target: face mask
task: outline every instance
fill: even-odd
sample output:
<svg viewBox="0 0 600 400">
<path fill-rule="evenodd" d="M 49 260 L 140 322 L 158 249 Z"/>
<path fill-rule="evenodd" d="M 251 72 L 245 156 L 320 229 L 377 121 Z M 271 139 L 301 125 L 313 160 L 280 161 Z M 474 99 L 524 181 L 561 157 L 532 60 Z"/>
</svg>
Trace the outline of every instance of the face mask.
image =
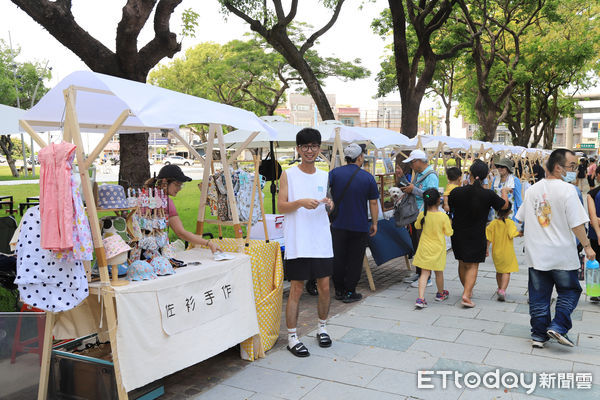
<svg viewBox="0 0 600 400">
<path fill-rule="evenodd" d="M 570 183 L 576 180 L 577 174 L 576 172 L 570 171 L 565 171 L 566 173 L 566 175 L 561 175 L 562 180 L 566 182 Z"/>
</svg>

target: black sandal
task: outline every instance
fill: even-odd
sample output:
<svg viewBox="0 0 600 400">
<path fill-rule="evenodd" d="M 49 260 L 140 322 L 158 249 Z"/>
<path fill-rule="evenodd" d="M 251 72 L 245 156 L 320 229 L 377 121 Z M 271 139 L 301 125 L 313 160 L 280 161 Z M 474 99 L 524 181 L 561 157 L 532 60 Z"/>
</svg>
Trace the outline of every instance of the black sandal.
<svg viewBox="0 0 600 400">
<path fill-rule="evenodd" d="M 291 353 L 297 357 L 308 357 L 310 354 L 308 350 L 304 344 L 300 342 L 300 343 L 296 344 L 292 349 L 288 345 L 287 348 Z"/>
<path fill-rule="evenodd" d="M 327 333 L 322 333 L 316 335 L 317 340 L 320 347 L 325 348 L 331 347 L 332 343 L 332 341 L 330 337 Z"/>
</svg>

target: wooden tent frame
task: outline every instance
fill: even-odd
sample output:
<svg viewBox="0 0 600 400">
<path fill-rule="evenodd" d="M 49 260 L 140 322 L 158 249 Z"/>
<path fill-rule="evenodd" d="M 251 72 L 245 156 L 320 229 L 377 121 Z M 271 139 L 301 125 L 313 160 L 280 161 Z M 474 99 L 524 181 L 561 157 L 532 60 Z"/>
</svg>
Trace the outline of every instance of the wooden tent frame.
<svg viewBox="0 0 600 400">
<path fill-rule="evenodd" d="M 90 92 L 115 96 L 111 91 L 72 85 L 63 91 L 65 102 L 65 109 L 63 141 L 73 143 L 76 147 L 75 152 L 82 184 L 83 194 L 87 207 L 87 211 L 98 268 L 100 276 L 101 286 L 97 293 L 101 294 L 107 322 L 116 382 L 118 399 L 123 400 L 128 399 L 128 395 L 123 385 L 120 363 L 117 352 L 117 321 L 116 308 L 113 300 L 115 295 L 108 272 L 106 254 L 103 245 L 96 204 L 93 194 L 91 182 L 88 170 L 99 155 L 118 130 L 145 131 L 159 131 L 160 127 L 136 127 L 123 125 L 127 118 L 134 115 L 130 109 L 124 109 L 112 125 L 79 124 L 76 107 L 76 97 L 78 91 Z M 47 398 L 52 346 L 52 334 L 56 319 L 55 312 L 45 311 L 45 331 L 44 335 L 40 376 L 37 400 L 43 400 Z M 83 151 L 83 144 L 80 128 L 107 129 L 105 134 L 91 153 L 86 158 Z M 20 125 L 42 149 L 48 145 L 32 127 L 27 120 L 19 120 Z M 222 157 L 225 153 L 222 129 L 220 124 L 209 124 L 209 132 L 212 132 L 212 139 L 216 131 L 220 142 L 222 161 L 227 167 L 227 159 Z M 260 132 L 254 132 L 231 157 L 234 161 L 248 144 Z M 203 159 L 176 131 L 168 130 L 178 139 L 198 158 Z M 226 181 L 228 192 L 233 193 L 233 188 L 230 175 L 226 173 Z M 210 169 L 210 164 L 208 156 L 205 160 L 204 173 L 205 178 Z M 91 269 L 91 261 L 84 261 L 86 272 Z M 234 206 L 237 225 L 241 234 L 237 211 Z M 43 125 L 48 126 L 56 125 L 59 129 L 61 124 L 51 122 Z M 203 180 L 203 193 L 206 194 L 204 184 L 208 185 L 208 179 Z M 212 141 L 210 141 L 210 157 L 212 162 Z M 235 202 L 232 195 L 229 202 Z"/>
<path fill-rule="evenodd" d="M 253 162 L 255 170 L 253 184 L 252 196 L 250 206 L 250 217 L 247 223 L 246 241 L 244 241 L 238 212 L 235 199 L 231 174 L 229 172 L 229 166 L 236 162 L 239 155 L 246 149 L 248 145 L 259 133 L 258 131 L 251 134 L 231 156 L 227 156 L 222 127 L 219 125 L 210 125 L 208 135 L 206 153 L 204 164 L 203 177 L 200 190 L 201 191 L 196 228 L 196 233 L 202 235 L 204 231 L 204 224 L 216 224 L 219 228 L 219 239 L 222 239 L 222 226 L 233 226 L 235 238 L 238 243 L 238 252 L 242 252 L 244 246 L 248 248 L 251 229 L 252 215 L 255 204 L 256 189 L 261 190 L 258 173 L 259 165 L 258 155 L 253 152 Z M 220 154 L 220 159 L 226 183 L 227 195 L 228 204 L 232 214 L 232 221 L 222 221 L 218 219 L 206 219 L 205 216 L 208 193 L 209 178 L 213 168 L 213 153 L 215 136 L 216 136 Z M 266 242 L 269 242 L 268 232 L 265 218 L 264 201 L 259 201 L 260 205 Z"/>
</svg>

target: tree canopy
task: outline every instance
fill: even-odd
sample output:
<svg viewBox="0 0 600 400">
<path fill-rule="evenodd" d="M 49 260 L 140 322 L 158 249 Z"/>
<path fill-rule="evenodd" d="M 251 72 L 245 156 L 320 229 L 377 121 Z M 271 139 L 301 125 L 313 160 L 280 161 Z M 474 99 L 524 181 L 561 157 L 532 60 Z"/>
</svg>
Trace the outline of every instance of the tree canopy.
<svg viewBox="0 0 600 400">
<path fill-rule="evenodd" d="M 0 104 L 27 109 L 36 103 L 48 90 L 43 81 L 51 78 L 50 68 L 46 69 L 42 64 L 36 61 L 29 61 L 21 62 L 16 59 L 20 52 L 20 48 L 11 49 L 4 40 L 0 40 Z M 15 158 L 22 154 L 21 140 L 13 139 L 8 135 L 0 135 L 0 149 L 2 153 L 6 158 L 13 176 L 19 176 L 15 164 Z"/>
<path fill-rule="evenodd" d="M 295 19 L 299 2 L 295 0 L 292 1 L 286 14 L 281 0 L 219 0 L 225 13 L 235 15 L 249 24 L 251 30 L 259 35 L 276 51 L 282 56 L 290 67 L 294 69 L 301 78 L 314 101 L 323 120 L 334 119 L 333 111 L 323 90 L 319 72 L 332 72 L 339 74 L 344 70 L 353 72 L 345 75 L 349 79 L 358 79 L 368 76 L 368 71 L 363 68 L 357 68 L 361 62 L 357 58 L 351 63 L 343 63 L 338 59 L 336 63 L 317 64 L 316 61 L 325 60 L 320 58 L 309 61 L 314 54 L 311 50 L 317 42 L 336 22 L 345 0 L 322 0 L 322 4 L 326 9 L 331 10 L 331 17 L 327 23 L 309 35 L 305 35 L 302 30 L 295 29 L 294 25 L 301 26 Z M 331 70 L 327 68 L 334 65 L 338 67 Z"/>
</svg>

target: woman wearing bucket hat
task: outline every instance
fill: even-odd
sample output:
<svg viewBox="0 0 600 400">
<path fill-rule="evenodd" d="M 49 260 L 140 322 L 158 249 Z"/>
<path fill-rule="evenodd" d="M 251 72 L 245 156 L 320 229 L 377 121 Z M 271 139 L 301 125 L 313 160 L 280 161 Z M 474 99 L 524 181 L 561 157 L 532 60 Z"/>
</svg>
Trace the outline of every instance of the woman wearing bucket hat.
<svg viewBox="0 0 600 400">
<path fill-rule="evenodd" d="M 507 158 L 503 158 L 498 161 L 494 162 L 498 172 L 498 176 L 494 177 L 492 184 L 492 188 L 498 196 L 502 196 L 502 191 L 505 187 L 508 195 L 508 200 L 513 206 L 513 210 L 509 213 L 508 218 L 512 218 L 517 204 L 521 204 L 521 199 L 515 200 L 516 191 L 515 190 L 514 163 L 513 161 Z M 497 212 L 495 216 L 497 218 Z"/>
<path fill-rule="evenodd" d="M 170 196 L 175 197 L 182 188 L 184 183 L 193 180 L 184 174 L 179 166 L 170 164 L 162 167 L 157 176 L 146 181 L 145 185 L 150 188 L 155 188 L 164 189 L 168 197 L 167 215 L 169 227 L 173 230 L 178 237 L 184 240 L 197 245 L 207 246 L 214 253 L 221 250 L 217 243 L 210 240 L 206 240 L 201 236 L 188 231 L 184 227 L 173 202 Z"/>
</svg>

